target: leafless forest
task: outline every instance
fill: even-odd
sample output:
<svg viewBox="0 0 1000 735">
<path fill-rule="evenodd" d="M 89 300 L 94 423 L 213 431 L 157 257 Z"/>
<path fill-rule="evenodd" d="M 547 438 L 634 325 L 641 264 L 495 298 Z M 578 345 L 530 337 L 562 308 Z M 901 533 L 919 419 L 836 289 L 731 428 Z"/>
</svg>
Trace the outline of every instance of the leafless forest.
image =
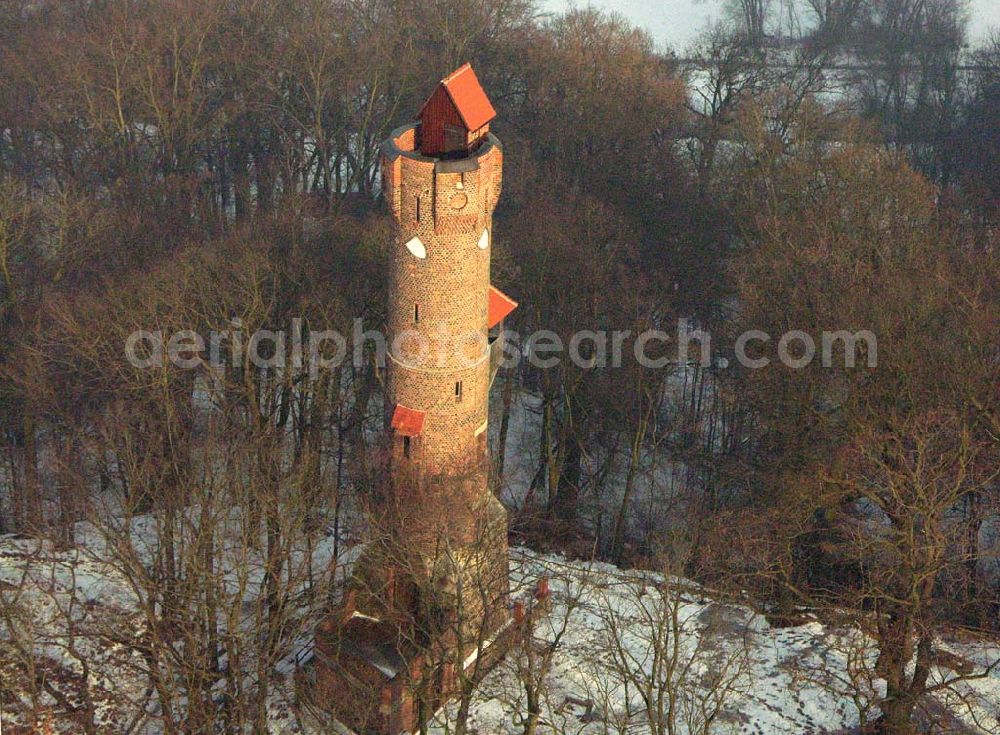
<svg viewBox="0 0 1000 735">
<path fill-rule="evenodd" d="M 0 531 L 51 555 L 91 541 L 138 601 L 128 623 L 53 606 L 69 626 L 58 645 L 85 670 L 95 649 L 127 650 L 148 683 L 124 696 L 155 704 L 162 733 L 267 733 L 267 693 L 281 682 L 282 663 L 336 595 L 339 564 L 364 534 L 363 511 L 378 488 L 383 410 L 381 373 L 370 351 L 318 373 L 253 365 L 222 342 L 223 370 L 194 354 L 189 367 L 134 368 L 124 356 L 132 332 L 289 330 L 380 330 L 391 227 L 379 191 L 378 144 L 411 117 L 443 74 L 470 60 L 499 112 L 494 128 L 505 148 L 504 190 L 496 215 L 493 281 L 521 303 L 507 326 L 523 334 L 548 328 L 568 341 L 579 330 L 675 330 L 680 318 L 711 335 L 712 359 L 703 365 L 697 350 L 654 368 L 635 364 L 508 368 L 494 386 L 490 441 L 498 492 L 510 509 L 512 542 L 544 551 L 675 573 L 791 624 L 805 611 L 850 621 L 871 635 L 877 660 L 868 674 L 886 682 L 870 726 L 890 735 L 915 732 L 926 695 L 949 684 L 930 676 L 944 632 L 987 641 L 1000 636 L 1000 228 L 1000 37 L 971 46 L 960 0 L 732 0 L 727 17 L 688 49 L 664 49 L 619 17 L 589 10 L 549 16 L 528 0 L 0 0 Z M 47 672 L 17 584 L 0 581 L 0 705 L 17 716 L 12 732 L 100 732 L 86 673 L 70 697 Z M 775 359 L 778 334 L 865 329 L 878 336 L 878 360 L 789 368 Z M 537 697 L 553 650 L 525 644 L 518 679 Z M 753 347 L 771 366 L 752 370 L 731 359 L 734 344 L 749 329 L 776 336 Z M 136 704 L 115 731 L 144 733 L 150 710 Z M 545 732 L 535 706 L 526 714 L 523 733 Z M 709 708 L 700 729 L 650 731 L 716 733 Z M 990 676 L 988 663 L 954 676 Z"/>
</svg>

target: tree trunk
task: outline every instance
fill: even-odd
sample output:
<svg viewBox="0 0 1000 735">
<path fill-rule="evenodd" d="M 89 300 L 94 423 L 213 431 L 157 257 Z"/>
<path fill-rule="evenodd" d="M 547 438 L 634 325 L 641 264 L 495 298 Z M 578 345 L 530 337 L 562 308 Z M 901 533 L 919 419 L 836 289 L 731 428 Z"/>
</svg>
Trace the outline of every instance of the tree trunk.
<svg viewBox="0 0 1000 735">
<path fill-rule="evenodd" d="M 43 526 L 44 518 L 41 490 L 38 471 L 38 451 L 35 420 L 29 413 L 25 412 L 22 420 L 24 440 L 24 482 L 22 486 L 24 500 L 22 504 L 25 516 L 24 528 L 30 533 L 39 532 Z"/>
<path fill-rule="evenodd" d="M 506 448 L 513 394 L 513 379 L 514 371 L 508 367 L 505 371 L 504 380 L 502 410 L 498 440 L 496 468 L 496 484 L 498 488 L 502 487 L 505 465 Z"/>
<path fill-rule="evenodd" d="M 559 476 L 554 504 L 555 515 L 561 522 L 570 523 L 576 519 L 578 508 L 579 488 L 582 475 L 582 448 L 575 437 L 569 436 L 567 440 L 566 452 L 562 452 L 562 466 Z"/>
<path fill-rule="evenodd" d="M 611 550 L 614 563 L 618 565 L 622 564 L 624 552 L 625 530 L 629 502 L 633 491 L 640 454 L 641 440 L 641 434 L 637 434 L 633 439 L 629 459 L 629 463 L 623 495 L 615 523 Z"/>
</svg>

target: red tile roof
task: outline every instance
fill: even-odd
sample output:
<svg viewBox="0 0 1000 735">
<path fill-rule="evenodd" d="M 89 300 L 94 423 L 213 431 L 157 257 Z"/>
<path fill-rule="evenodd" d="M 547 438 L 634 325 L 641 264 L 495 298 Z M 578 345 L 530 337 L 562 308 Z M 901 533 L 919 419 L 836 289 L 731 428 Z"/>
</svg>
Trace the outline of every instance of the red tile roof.
<svg viewBox="0 0 1000 735">
<path fill-rule="evenodd" d="M 488 328 L 492 328 L 501 321 L 515 309 L 519 304 L 491 284 L 489 290 L 488 319 Z"/>
<path fill-rule="evenodd" d="M 477 130 L 492 120 L 497 113 L 483 90 L 477 77 L 470 64 L 466 63 L 446 77 L 441 82 L 460 115 L 468 130 L 473 131 Z"/>
<path fill-rule="evenodd" d="M 422 431 L 426 412 L 408 408 L 401 404 L 396 404 L 390 423 L 392 429 L 398 434 L 404 436 L 418 436 Z"/>
</svg>

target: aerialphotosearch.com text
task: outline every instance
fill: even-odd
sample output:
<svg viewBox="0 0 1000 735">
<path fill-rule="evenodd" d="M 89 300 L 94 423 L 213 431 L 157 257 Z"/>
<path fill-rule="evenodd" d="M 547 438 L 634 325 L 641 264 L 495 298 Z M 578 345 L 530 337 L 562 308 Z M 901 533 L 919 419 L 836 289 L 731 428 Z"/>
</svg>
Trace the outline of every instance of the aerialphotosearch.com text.
<svg viewBox="0 0 1000 735">
<path fill-rule="evenodd" d="M 673 335 L 662 329 L 632 330 L 579 330 L 566 336 L 544 328 L 525 335 L 509 330 L 487 335 L 403 330 L 389 338 L 381 331 L 365 329 L 361 319 L 355 319 L 350 336 L 335 330 L 304 329 L 304 319 L 294 318 L 288 330 L 257 329 L 249 332 L 237 318 L 224 330 L 211 330 L 206 336 L 188 328 L 167 334 L 162 330 L 138 330 L 129 335 L 123 348 L 130 364 L 139 369 L 171 366 L 183 369 L 208 368 L 217 371 L 249 364 L 262 369 L 293 369 L 317 376 L 321 371 L 336 368 L 349 360 L 357 367 L 373 362 L 383 368 L 389 356 L 408 365 L 428 368 L 459 363 L 471 366 L 486 357 L 499 339 L 498 365 L 513 368 L 525 361 L 534 368 L 549 369 L 566 360 L 583 369 L 623 367 L 630 359 L 643 368 L 663 369 L 671 365 L 694 363 L 725 368 L 735 362 L 747 369 L 762 369 L 777 363 L 792 369 L 803 369 L 818 362 L 823 367 L 877 367 L 877 337 L 869 330 L 825 330 L 816 335 L 794 329 L 775 336 L 761 330 L 749 330 L 737 336 L 727 354 L 713 351 L 712 336 L 681 318 Z"/>
</svg>

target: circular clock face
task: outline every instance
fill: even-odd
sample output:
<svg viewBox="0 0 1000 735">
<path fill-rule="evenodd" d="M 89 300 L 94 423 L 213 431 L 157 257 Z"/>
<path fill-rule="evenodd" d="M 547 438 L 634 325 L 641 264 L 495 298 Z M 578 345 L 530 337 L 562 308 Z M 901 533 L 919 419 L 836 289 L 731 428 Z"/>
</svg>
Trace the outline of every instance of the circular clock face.
<svg viewBox="0 0 1000 735">
<path fill-rule="evenodd" d="M 457 192 L 450 198 L 450 206 L 454 209 L 460 210 L 465 207 L 468 202 L 468 196 L 462 192 Z"/>
<path fill-rule="evenodd" d="M 488 248 L 490 241 L 490 235 L 488 229 L 484 229 L 479 239 L 478 243 L 478 247 L 483 250 L 485 250 Z"/>
<path fill-rule="evenodd" d="M 405 246 L 412 255 L 418 258 L 422 259 L 426 258 L 427 254 L 426 248 L 422 242 L 418 237 L 414 237 L 405 244 Z"/>
</svg>

